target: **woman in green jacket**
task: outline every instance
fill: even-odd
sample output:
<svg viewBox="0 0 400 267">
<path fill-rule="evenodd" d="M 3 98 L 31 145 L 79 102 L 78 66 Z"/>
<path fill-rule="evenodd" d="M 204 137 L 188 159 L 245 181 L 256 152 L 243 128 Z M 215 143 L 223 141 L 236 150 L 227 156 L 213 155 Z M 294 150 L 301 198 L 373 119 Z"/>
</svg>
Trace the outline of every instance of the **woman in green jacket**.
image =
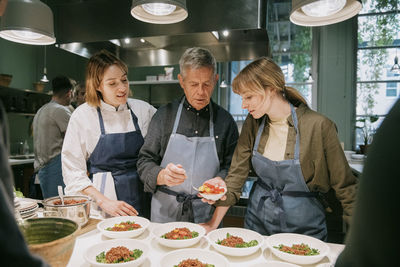
<svg viewBox="0 0 400 267">
<path fill-rule="evenodd" d="M 284 76 L 279 66 L 270 59 L 263 57 L 251 63 L 242 70 L 233 81 L 233 91 L 242 97 L 242 108 L 250 111 L 243 126 L 228 175 L 225 180 L 228 191 L 226 197 L 216 203 L 217 208 L 211 221 L 203 225 L 208 231 L 216 228 L 219 224 L 229 207 L 239 200 L 242 187 L 252 167 L 258 177 L 251 191 L 245 218 L 245 227 L 266 235 L 284 232 L 299 233 L 326 240 L 327 232 L 324 208 L 318 199 L 321 193 L 327 193 L 332 187 L 343 207 L 345 221 L 348 222 L 351 215 L 356 189 L 356 181 L 347 162 L 339 141 L 335 124 L 324 116 L 310 109 L 298 91 L 285 85 Z M 215 179 L 208 182 L 225 186 L 224 181 Z"/>
</svg>

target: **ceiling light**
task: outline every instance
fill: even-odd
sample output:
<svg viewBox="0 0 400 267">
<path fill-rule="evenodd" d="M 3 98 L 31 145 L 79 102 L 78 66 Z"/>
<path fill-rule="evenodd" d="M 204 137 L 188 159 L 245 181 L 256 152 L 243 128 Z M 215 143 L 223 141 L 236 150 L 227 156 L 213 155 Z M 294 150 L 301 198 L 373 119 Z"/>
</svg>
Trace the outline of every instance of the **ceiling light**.
<svg viewBox="0 0 400 267">
<path fill-rule="evenodd" d="M 130 39 L 129 38 L 125 38 L 124 40 L 125 44 L 129 44 L 130 43 Z"/>
<path fill-rule="evenodd" d="M 229 35 L 229 31 L 227 30 L 225 30 L 222 32 L 223 36 L 227 37 Z"/>
<path fill-rule="evenodd" d="M 145 40 L 142 38 L 140 38 L 140 42 L 145 43 Z"/>
<path fill-rule="evenodd" d="M 5 12 L 0 21 L 0 37 L 10 41 L 27 44 L 36 45 L 45 45 L 54 44 L 56 40 L 54 35 L 53 14 L 50 8 L 45 4 L 38 0 L 9 0 Z"/>
<path fill-rule="evenodd" d="M 188 15 L 186 4 L 186 0 L 132 0 L 131 15 L 135 18 L 142 21 L 150 23 L 159 24 L 165 24 L 176 23 L 181 21 L 185 19 Z"/>
<path fill-rule="evenodd" d="M 392 67 L 390 71 L 393 73 L 398 74 L 400 74 L 400 67 L 398 63 L 398 58 L 396 54 L 394 61 L 394 65 Z"/>
<path fill-rule="evenodd" d="M 225 81 L 224 79 L 220 84 L 220 88 L 227 88 L 228 86 L 226 82 Z"/>
<path fill-rule="evenodd" d="M 340 22 L 348 19 L 356 15 L 362 9 L 362 5 L 360 0 L 292 0 L 292 8 L 290 16 L 290 21 L 295 24 L 303 26 L 321 26 L 328 25 Z"/>
</svg>

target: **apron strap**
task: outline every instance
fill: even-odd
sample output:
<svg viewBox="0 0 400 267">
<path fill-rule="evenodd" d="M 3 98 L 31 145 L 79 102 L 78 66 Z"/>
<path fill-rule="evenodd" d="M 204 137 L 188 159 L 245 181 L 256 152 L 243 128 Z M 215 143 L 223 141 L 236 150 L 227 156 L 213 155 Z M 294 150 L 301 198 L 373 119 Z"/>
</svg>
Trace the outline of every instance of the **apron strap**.
<svg viewBox="0 0 400 267">
<path fill-rule="evenodd" d="M 296 134 L 296 140 L 294 154 L 294 159 L 297 160 L 299 159 L 300 138 L 300 135 L 298 129 L 298 121 L 297 114 L 296 114 L 294 106 L 291 104 L 290 105 L 291 110 L 291 114 L 293 121 L 294 125 Z M 258 130 L 254 146 L 253 147 L 253 156 L 256 152 L 260 141 L 261 135 L 263 131 L 265 124 L 266 117 L 265 115 L 258 129 Z"/>
<path fill-rule="evenodd" d="M 99 119 L 100 127 L 102 136 L 103 134 L 104 136 L 105 132 L 104 124 L 102 116 L 100 109 L 100 107 L 97 107 L 97 111 Z"/>
<path fill-rule="evenodd" d="M 184 96 L 181 101 L 179 105 L 176 117 L 174 123 L 172 134 L 176 134 L 176 133 L 181 115 L 184 101 L 185 100 L 185 96 Z M 210 137 L 214 137 L 213 117 L 213 111 L 211 101 L 210 99 L 209 107 L 210 111 L 210 115 L 209 126 Z"/>
<path fill-rule="evenodd" d="M 127 102 L 127 106 L 131 114 L 132 120 L 136 131 L 140 131 L 140 129 L 138 123 L 138 119 L 136 115 L 135 115 L 130 107 Z M 103 118 L 100 109 L 100 107 L 97 107 L 97 111 L 99 119 L 100 127 L 102 136 L 103 135 L 105 134 L 105 130 Z"/>
<path fill-rule="evenodd" d="M 296 141 L 294 154 L 294 158 L 295 160 L 299 159 L 299 154 L 300 138 L 300 134 L 298 130 L 298 120 L 296 112 L 294 106 L 291 104 L 290 103 L 291 113 L 295 129 L 296 135 Z"/>
</svg>

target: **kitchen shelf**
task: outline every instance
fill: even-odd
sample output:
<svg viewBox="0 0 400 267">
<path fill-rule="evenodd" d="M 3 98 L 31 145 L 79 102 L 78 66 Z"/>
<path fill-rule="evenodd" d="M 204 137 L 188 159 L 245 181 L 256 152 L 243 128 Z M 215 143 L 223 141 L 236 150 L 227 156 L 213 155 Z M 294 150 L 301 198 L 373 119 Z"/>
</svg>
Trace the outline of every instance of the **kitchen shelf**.
<svg viewBox="0 0 400 267">
<path fill-rule="evenodd" d="M 178 84 L 179 82 L 179 80 L 160 80 L 162 81 L 157 80 L 155 81 L 130 81 L 129 84 L 132 85 L 150 85 L 167 84 Z"/>
</svg>

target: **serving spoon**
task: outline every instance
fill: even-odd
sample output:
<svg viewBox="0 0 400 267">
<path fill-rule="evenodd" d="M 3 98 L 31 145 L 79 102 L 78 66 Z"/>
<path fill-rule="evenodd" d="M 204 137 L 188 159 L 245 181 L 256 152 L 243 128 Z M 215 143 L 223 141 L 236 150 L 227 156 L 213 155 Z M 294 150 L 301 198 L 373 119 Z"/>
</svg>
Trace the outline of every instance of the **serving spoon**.
<svg viewBox="0 0 400 267">
<path fill-rule="evenodd" d="M 59 185 L 58 188 L 58 194 L 61 200 L 62 204 L 63 205 L 64 205 L 63 190 L 61 185 Z"/>
</svg>

